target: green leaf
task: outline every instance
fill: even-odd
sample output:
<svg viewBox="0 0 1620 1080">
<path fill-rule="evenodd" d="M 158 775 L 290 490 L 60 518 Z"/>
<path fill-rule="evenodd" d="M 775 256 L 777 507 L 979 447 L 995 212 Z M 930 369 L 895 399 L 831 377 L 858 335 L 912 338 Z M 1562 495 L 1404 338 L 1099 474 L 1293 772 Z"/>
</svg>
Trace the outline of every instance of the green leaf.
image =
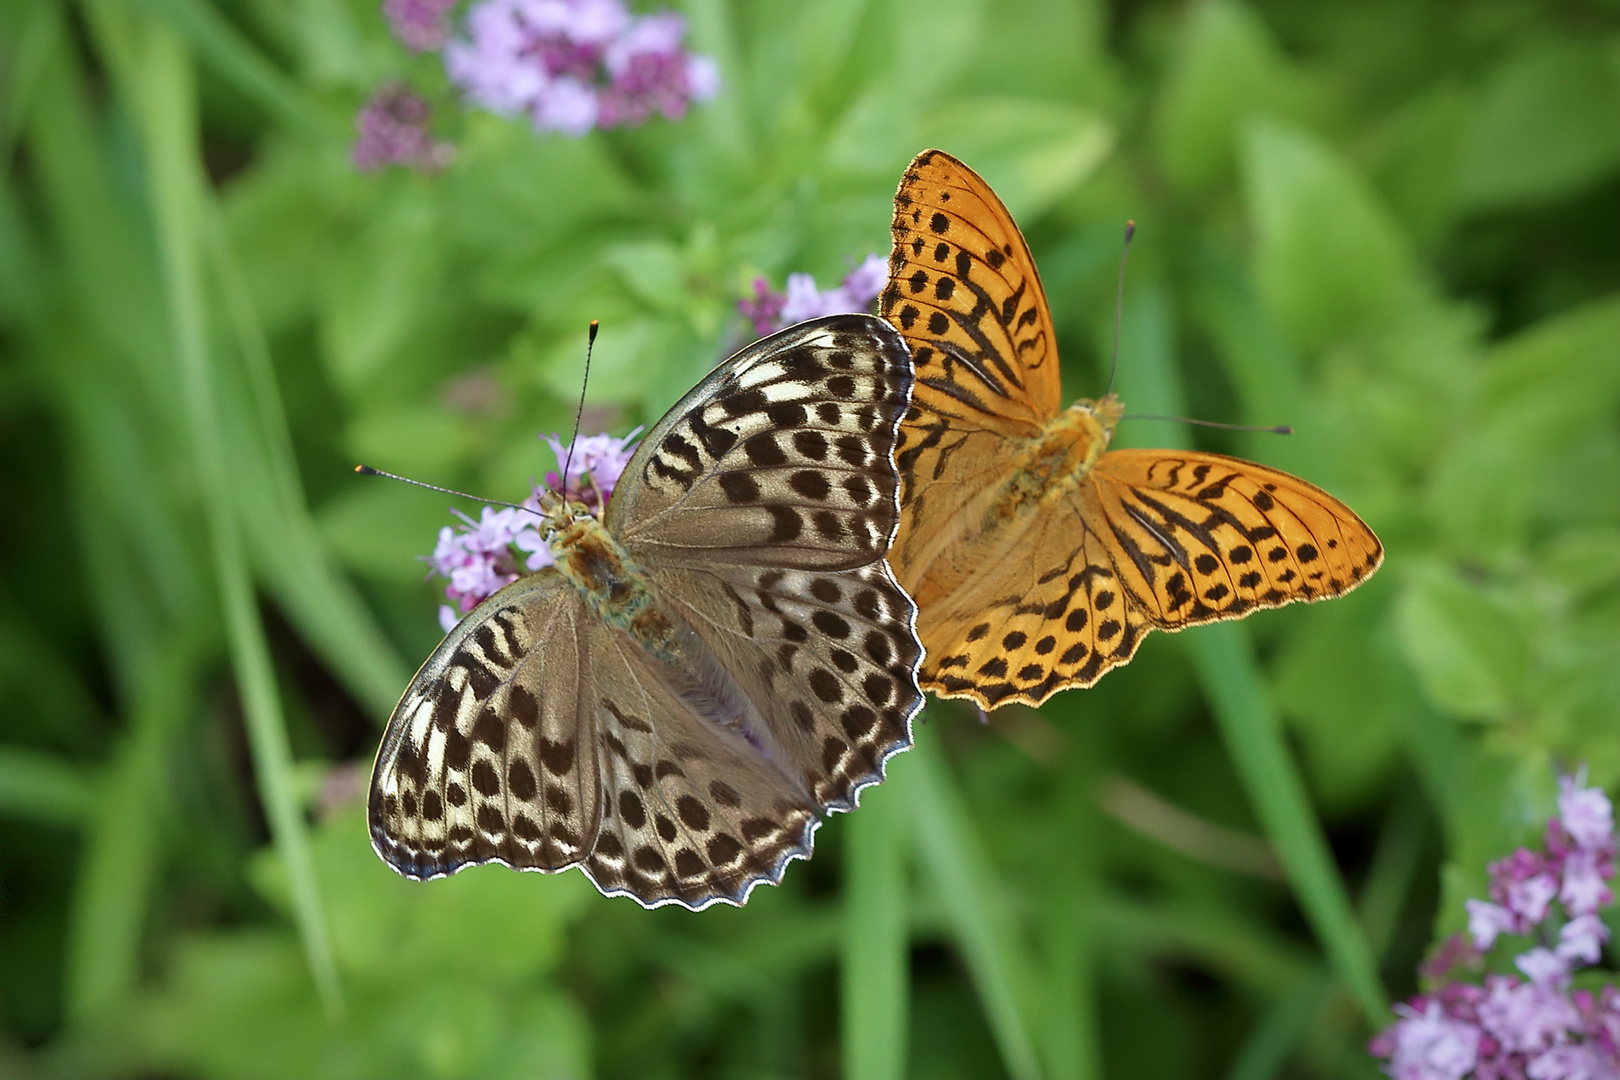
<svg viewBox="0 0 1620 1080">
<path fill-rule="evenodd" d="M 1065 104 L 1028 99 L 983 97 L 958 100 L 946 104 L 922 123 L 921 143 L 942 149 L 966 162 L 989 181 L 1015 218 L 1028 224 L 1086 180 L 1114 150 L 1115 130 L 1094 111 Z"/>
<path fill-rule="evenodd" d="M 910 770 L 918 858 L 929 877 L 953 937 L 972 976 L 1009 1076 L 1022 1080 L 1039 1076 L 1041 1071 L 1035 1055 L 1030 1007 L 1037 996 L 1033 967 L 1025 951 L 1003 887 L 973 827 L 932 728 L 919 728 L 917 743 L 905 758 Z"/>
<path fill-rule="evenodd" d="M 1585 189 L 1620 166 L 1620 75 L 1613 60 L 1613 43 L 1549 43 L 1532 45 L 1499 66 L 1486 81 L 1467 132 L 1460 165 L 1459 196 L 1467 210 L 1480 212 L 1549 202 Z"/>
<path fill-rule="evenodd" d="M 1247 120 L 1257 114 L 1295 118 L 1303 112 L 1299 82 L 1262 22 L 1247 5 L 1226 0 L 1207 0 L 1187 6 L 1155 108 L 1153 122 L 1154 145 L 1165 171 L 1175 181 L 1191 188 L 1207 188 L 1228 180 L 1233 169 L 1239 134 Z"/>
<path fill-rule="evenodd" d="M 1289 339 L 1299 348 L 1313 351 L 1366 328 L 1372 318 L 1385 318 L 1424 295 L 1407 239 L 1360 175 L 1334 149 L 1300 130 L 1259 120 L 1245 130 L 1243 145 L 1245 201 L 1257 236 L 1252 267 L 1260 292 Z"/>
<path fill-rule="evenodd" d="M 1516 630 L 1521 624 L 1514 609 L 1441 567 L 1409 567 L 1409 581 L 1396 609 L 1402 647 L 1430 700 L 1439 708 L 1458 717 L 1495 721 L 1504 718 L 1514 705 L 1522 685 L 1529 660 L 1527 644 Z"/>
</svg>

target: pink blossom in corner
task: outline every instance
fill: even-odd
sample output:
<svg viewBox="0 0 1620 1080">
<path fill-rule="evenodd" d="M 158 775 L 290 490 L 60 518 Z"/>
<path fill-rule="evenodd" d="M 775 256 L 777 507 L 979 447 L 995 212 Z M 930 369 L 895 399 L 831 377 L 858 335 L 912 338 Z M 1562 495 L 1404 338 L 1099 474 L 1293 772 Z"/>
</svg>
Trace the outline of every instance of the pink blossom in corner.
<svg viewBox="0 0 1620 1080">
<path fill-rule="evenodd" d="M 1607 925 L 1595 914 L 1588 913 L 1573 918 L 1560 929 L 1557 956 L 1567 964 L 1589 965 L 1598 963 L 1601 959 L 1603 945 L 1608 941 L 1610 935 Z"/>
<path fill-rule="evenodd" d="M 1559 815 L 1547 822 L 1544 853 L 1521 848 L 1489 866 L 1491 902 L 1467 900 L 1469 936 L 1451 935 L 1420 968 L 1432 990 L 1397 1009 L 1397 1020 L 1368 1045 L 1391 1076 L 1413 1080 L 1470 1077 L 1480 1080 L 1620 1080 L 1620 988 L 1607 984 L 1597 994 L 1571 985 L 1574 970 L 1600 962 L 1611 932 L 1595 911 L 1614 899 L 1607 882 L 1616 875 L 1612 807 L 1603 792 L 1586 787 L 1584 771 L 1560 781 Z M 1530 936 L 1557 946 L 1533 945 L 1512 959 L 1524 977 L 1488 974 L 1482 986 L 1462 980 L 1508 934 Z M 1455 1071 L 1465 1058 L 1455 1048 L 1471 1044 L 1474 1057 L 1462 1072 Z"/>
<path fill-rule="evenodd" d="M 1491 950 L 1499 934 L 1515 932 L 1516 921 L 1512 912 L 1500 905 L 1469 898 L 1466 902 L 1469 930 L 1476 949 L 1481 952 Z"/>
<path fill-rule="evenodd" d="M 1407 1005 L 1396 1005 L 1395 1012 L 1403 1019 L 1393 1030 L 1388 1053 L 1390 1060 L 1388 1072 L 1396 1080 L 1462 1080 L 1475 1067 L 1481 1034 L 1474 1025 L 1457 1021 L 1445 1016 L 1438 1001 L 1429 1001 L 1422 1012 Z"/>
</svg>

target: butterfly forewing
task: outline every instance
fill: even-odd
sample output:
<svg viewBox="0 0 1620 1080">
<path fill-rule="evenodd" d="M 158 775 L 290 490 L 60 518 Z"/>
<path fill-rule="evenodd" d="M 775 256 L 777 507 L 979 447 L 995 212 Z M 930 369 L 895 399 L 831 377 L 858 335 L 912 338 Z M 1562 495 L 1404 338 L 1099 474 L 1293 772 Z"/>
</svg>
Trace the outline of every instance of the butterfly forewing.
<svg viewBox="0 0 1620 1080">
<path fill-rule="evenodd" d="M 1170 630 L 1198 622 L 1240 617 L 1253 609 L 1338 596 L 1355 587 L 1382 562 L 1382 548 L 1375 535 L 1345 504 L 1312 485 L 1279 471 L 1222 455 L 1164 451 L 1122 450 L 1104 454 L 1092 476 L 1094 498 L 1083 501 L 1094 527 L 1108 529 L 1116 541 L 1114 564 L 1125 586 L 1153 625 Z"/>
<path fill-rule="evenodd" d="M 916 376 L 913 398 L 920 412 L 966 420 L 970 426 L 1016 434 L 1030 434 L 1062 407 L 1057 348 L 1049 310 L 1033 258 L 1009 213 L 988 185 L 962 163 L 938 150 L 920 154 L 906 171 L 895 197 L 889 282 L 881 298 L 881 313 L 902 330 L 912 347 Z"/>
<path fill-rule="evenodd" d="M 598 827 L 600 802 L 597 747 L 591 737 L 591 674 L 581 638 L 593 617 L 558 573 L 550 569 L 516 582 L 482 604 L 449 634 L 413 679 L 388 726 L 374 768 L 368 815 L 374 849 L 404 876 L 425 879 L 449 874 L 465 865 L 497 861 L 519 868 L 558 870 L 578 863 L 587 854 Z"/>
<path fill-rule="evenodd" d="M 650 431 L 625 473 L 637 481 L 616 491 L 607 521 L 630 550 L 652 565 L 719 565 L 843 569 L 871 564 L 886 553 L 896 522 L 896 476 L 892 459 L 895 425 L 910 397 L 910 363 L 903 340 L 888 326 L 867 316 L 837 316 L 801 324 L 748 347 L 723 365 Z"/>
</svg>

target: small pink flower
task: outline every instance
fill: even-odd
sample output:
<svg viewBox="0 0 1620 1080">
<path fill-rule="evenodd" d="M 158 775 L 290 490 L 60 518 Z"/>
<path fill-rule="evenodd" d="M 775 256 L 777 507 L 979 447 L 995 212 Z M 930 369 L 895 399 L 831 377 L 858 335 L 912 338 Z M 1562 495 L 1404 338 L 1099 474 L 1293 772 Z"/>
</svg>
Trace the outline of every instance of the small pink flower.
<svg viewBox="0 0 1620 1080">
<path fill-rule="evenodd" d="M 1481 952 L 1491 950 L 1499 934 L 1516 932 L 1517 922 L 1512 912 L 1500 905 L 1469 898 L 1465 903 L 1468 914 L 1469 933 L 1472 937 L 1476 949 Z"/>
<path fill-rule="evenodd" d="M 1573 851 L 1565 860 L 1563 868 L 1563 880 L 1559 896 L 1570 915 L 1586 915 L 1611 902 L 1613 895 L 1604 878 L 1613 876 L 1614 869 L 1611 862 L 1607 867 L 1600 864 L 1598 854 L 1589 848 Z"/>
<path fill-rule="evenodd" d="M 1580 1027 L 1581 1019 L 1573 1006 L 1561 992 L 1543 984 L 1532 982 L 1521 983 L 1513 977 L 1492 975 L 1487 978 L 1488 997 L 1479 1010 L 1481 1027 L 1509 1052 L 1535 1052 L 1555 1044 L 1571 1030 Z"/>
<path fill-rule="evenodd" d="M 1613 1080 L 1615 1073 L 1611 1065 L 1606 1065 L 1592 1047 L 1585 1045 L 1566 1044 L 1553 1047 L 1532 1059 L 1526 1067 L 1525 1074 L 1528 1080 Z"/>
<path fill-rule="evenodd" d="M 391 82 L 379 88 L 357 114 L 355 121 L 358 136 L 351 150 L 351 161 L 356 169 L 363 172 L 375 172 L 391 165 L 405 166 L 425 171 L 446 165 L 454 154 L 449 144 L 433 140 L 428 130 L 430 108 L 427 102 L 400 83 Z"/>
<path fill-rule="evenodd" d="M 1394 1010 L 1400 1018 L 1386 1034 L 1389 1040 L 1389 1074 L 1396 1080 L 1461 1080 L 1475 1067 L 1480 1039 L 1479 1029 L 1473 1025 L 1446 1017 L 1437 1001 L 1430 1001 L 1422 1013 L 1407 1005 L 1397 1005 Z"/>
<path fill-rule="evenodd" d="M 1575 776 L 1567 776 L 1560 779 L 1561 792 L 1558 799 L 1560 818 L 1563 827 L 1580 847 L 1591 850 L 1612 848 L 1614 841 L 1614 826 L 1612 805 L 1603 790 L 1585 787 L 1586 773 L 1584 766 Z"/>
<path fill-rule="evenodd" d="M 1541 873 L 1512 885 L 1507 891 L 1506 907 L 1526 922 L 1532 925 L 1540 922 L 1546 917 L 1549 903 L 1559 894 L 1559 884 L 1551 874 Z"/>
<path fill-rule="evenodd" d="M 593 129 L 638 125 L 656 114 L 673 120 L 683 116 L 691 102 L 710 99 L 718 90 L 719 74 L 713 62 L 684 51 L 685 20 L 675 13 L 634 16 L 621 0 L 478 0 L 468 12 L 467 37 L 449 41 L 444 51 L 447 74 L 471 102 L 501 115 L 526 115 L 537 129 L 579 136 Z"/>
<path fill-rule="evenodd" d="M 448 15 L 457 0 L 383 0 L 382 12 L 392 32 L 410 51 L 419 52 L 436 50 L 444 46 L 449 36 Z"/>
<path fill-rule="evenodd" d="M 755 330 L 762 335 L 792 324 L 829 315 L 869 312 L 887 280 L 887 260 L 882 256 L 873 254 L 851 269 L 837 286 L 821 292 L 810 273 L 794 273 L 787 276 L 784 293 L 772 293 L 763 278 L 754 282 L 756 298 L 739 301 L 738 310 L 754 322 Z"/>
<path fill-rule="evenodd" d="M 1529 950 L 1515 958 L 1515 964 L 1534 984 L 1558 985 L 1567 980 L 1568 968 L 1566 961 L 1547 948 L 1538 946 Z"/>
<path fill-rule="evenodd" d="M 1589 965 L 1599 963 L 1603 946 L 1609 938 L 1609 929 L 1596 914 L 1583 914 L 1572 919 L 1561 928 L 1557 953 L 1561 960 L 1570 965 Z"/>
</svg>

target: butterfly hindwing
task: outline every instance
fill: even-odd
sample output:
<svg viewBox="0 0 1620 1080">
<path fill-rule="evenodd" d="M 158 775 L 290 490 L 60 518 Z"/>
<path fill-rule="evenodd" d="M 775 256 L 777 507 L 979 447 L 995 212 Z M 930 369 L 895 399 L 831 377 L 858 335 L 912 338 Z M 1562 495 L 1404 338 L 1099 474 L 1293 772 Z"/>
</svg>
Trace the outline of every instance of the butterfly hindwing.
<svg viewBox="0 0 1620 1080">
<path fill-rule="evenodd" d="M 926 640 L 941 643 L 927 654 L 923 683 L 943 697 L 972 697 L 989 709 L 1011 701 L 1034 705 L 1064 687 L 1092 685 L 1106 670 L 1130 660 L 1150 624 L 1120 582 L 1103 537 L 1089 525 L 1076 503 L 1066 502 L 1025 520 L 1023 531 L 1001 537 L 1006 546 L 1001 557 L 986 559 L 979 574 L 944 596 L 925 624 Z"/>
<path fill-rule="evenodd" d="M 619 647 L 609 640 L 598 658 L 604 801 L 602 829 L 584 869 L 604 893 L 625 893 L 650 906 L 674 902 L 696 910 L 717 901 L 741 904 L 756 883 L 778 883 L 789 860 L 808 856 L 818 820 L 815 803 L 799 778 L 761 752 L 709 702 L 702 701 L 703 684 L 715 682 L 698 670 L 685 688 L 671 688 L 670 673 L 639 650 Z M 750 704 L 737 697 L 728 704 L 746 713 Z M 713 656 L 702 652 L 695 669 L 713 663 Z"/>
<path fill-rule="evenodd" d="M 838 572 L 719 567 L 703 572 L 687 571 L 686 586 L 670 592 L 680 597 L 686 618 L 709 642 L 761 710 L 775 751 L 811 794 L 819 810 L 852 810 L 859 790 L 882 779 L 885 760 L 911 745 L 910 719 L 922 702 L 916 676 L 921 656 L 914 628 L 915 608 L 882 561 L 867 567 Z"/>
<path fill-rule="evenodd" d="M 799 324 L 745 348 L 708 377 L 648 433 L 621 482 L 608 511 L 608 523 L 630 550 L 650 565 L 734 565 L 835 570 L 867 565 L 886 554 L 895 526 L 894 426 L 910 399 L 910 363 L 904 343 L 891 327 L 869 316 L 844 315 Z"/>
<path fill-rule="evenodd" d="M 368 816 L 374 848 L 386 862 L 408 878 L 427 879 L 452 873 L 463 866 L 496 861 L 521 869 L 557 870 L 576 864 L 588 853 L 598 830 L 600 794 L 596 744 L 593 735 L 592 677 L 582 638 L 593 617 L 560 575 L 551 569 L 516 581 L 476 608 L 445 638 L 408 686 L 386 730 L 373 770 Z"/>
</svg>

